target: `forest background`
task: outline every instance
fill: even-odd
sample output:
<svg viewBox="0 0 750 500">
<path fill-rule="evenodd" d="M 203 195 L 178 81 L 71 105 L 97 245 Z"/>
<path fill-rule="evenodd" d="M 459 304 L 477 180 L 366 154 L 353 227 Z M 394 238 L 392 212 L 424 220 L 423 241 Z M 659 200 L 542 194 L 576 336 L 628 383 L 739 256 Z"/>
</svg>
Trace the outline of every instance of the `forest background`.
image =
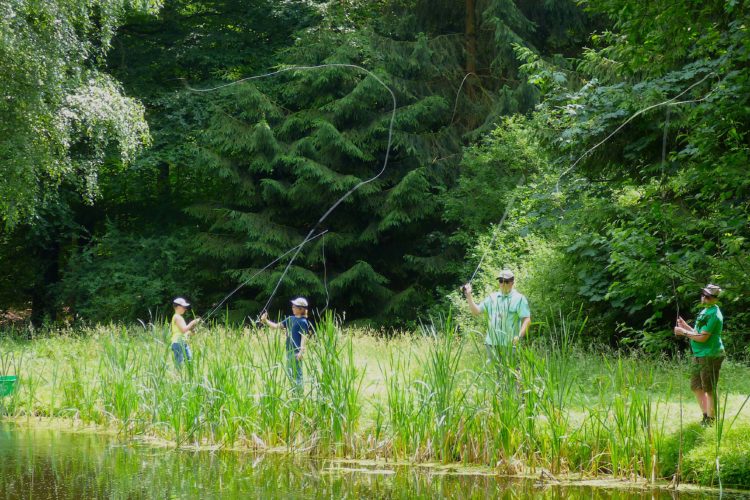
<svg viewBox="0 0 750 500">
<path fill-rule="evenodd" d="M 397 103 L 392 149 L 385 175 L 352 194 L 320 227 L 327 234 L 306 245 L 275 293 L 271 310 L 282 311 L 291 295 L 306 295 L 318 310 L 327 305 L 350 321 L 382 327 L 412 327 L 421 319 L 462 307 L 457 290 L 486 255 L 475 283 L 479 295 L 494 286 L 494 271 L 507 266 L 517 271 L 517 287 L 529 297 L 535 318 L 581 310 L 589 318 L 584 340 L 663 353 L 680 348 L 670 332 L 677 312 L 693 318 L 700 288 L 710 281 L 722 285 L 727 348 L 734 356 L 750 357 L 749 135 L 750 109 L 750 1 L 502 0 L 214 0 L 5 0 L 0 6 L 0 310 L 27 313 L 34 326 L 75 322 L 152 321 L 167 314 L 174 295 L 188 296 L 200 314 L 242 282 L 248 283 L 228 301 L 221 318 L 237 322 L 256 316 L 272 293 L 286 262 L 253 276 L 275 258 L 301 242 L 320 216 L 345 192 L 380 169 L 387 149 L 391 96 L 370 74 L 343 66 L 290 72 L 202 94 L 187 87 L 207 88 L 294 65 L 354 64 L 372 71 L 395 92 Z M 636 113 L 646 109 L 590 154 L 585 154 Z"/>
</svg>

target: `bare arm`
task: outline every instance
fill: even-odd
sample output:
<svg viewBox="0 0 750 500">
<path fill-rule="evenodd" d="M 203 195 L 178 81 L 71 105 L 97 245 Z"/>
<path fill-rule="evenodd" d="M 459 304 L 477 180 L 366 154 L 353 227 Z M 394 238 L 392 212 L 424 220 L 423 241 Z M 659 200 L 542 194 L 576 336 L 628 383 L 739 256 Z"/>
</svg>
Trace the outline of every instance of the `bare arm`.
<svg viewBox="0 0 750 500">
<path fill-rule="evenodd" d="M 711 332 L 704 332 L 706 333 L 702 333 L 694 335 L 690 335 L 689 337 L 690 339 L 700 343 L 704 343 L 704 342 L 708 341 L 711 336 Z"/>
<path fill-rule="evenodd" d="M 271 328 L 275 329 L 279 329 L 283 327 L 282 323 L 275 323 L 268 319 L 268 315 L 267 312 L 263 312 L 260 318 L 260 321 L 265 324 Z"/>
<path fill-rule="evenodd" d="M 471 284 L 468 283 L 464 285 L 463 290 L 469 306 L 469 309 L 473 315 L 479 315 L 481 312 L 478 305 L 474 301 L 472 295 L 472 289 Z"/>
<path fill-rule="evenodd" d="M 530 316 L 528 317 L 522 318 L 518 336 L 513 338 L 513 344 L 514 346 L 525 336 L 527 332 L 531 322 Z"/>
<path fill-rule="evenodd" d="M 182 333 L 186 333 L 192 330 L 201 320 L 200 318 L 196 318 L 187 324 L 182 316 L 178 315 L 175 319 L 176 324 Z"/>
<path fill-rule="evenodd" d="M 524 318 L 523 317 L 522 322 L 520 328 L 519 334 L 519 338 L 523 338 L 526 334 L 531 323 L 531 316 Z"/>
<path fill-rule="evenodd" d="M 677 324 L 674 329 L 675 336 L 682 336 L 687 337 L 697 342 L 702 343 L 706 342 L 710 337 L 711 333 L 707 331 L 699 332 L 690 326 L 682 317 L 678 317 Z"/>
</svg>

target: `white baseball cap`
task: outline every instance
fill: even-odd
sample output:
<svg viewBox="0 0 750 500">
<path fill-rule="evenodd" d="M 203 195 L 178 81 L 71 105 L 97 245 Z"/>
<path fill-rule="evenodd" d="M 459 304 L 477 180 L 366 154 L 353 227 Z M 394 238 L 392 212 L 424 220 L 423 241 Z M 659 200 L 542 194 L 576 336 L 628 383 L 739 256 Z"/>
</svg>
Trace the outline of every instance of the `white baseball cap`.
<svg viewBox="0 0 750 500">
<path fill-rule="evenodd" d="M 301 297 L 299 297 L 291 301 L 291 304 L 295 306 L 306 308 L 308 307 L 308 302 L 305 298 Z"/>
<path fill-rule="evenodd" d="M 702 289 L 702 291 L 704 294 L 714 298 L 718 298 L 722 291 L 720 287 L 714 284 L 708 284 L 707 286 Z"/>
<path fill-rule="evenodd" d="M 187 302 L 184 298 L 180 297 L 173 299 L 173 304 L 182 306 L 187 308 L 190 307 L 190 303 Z"/>
<path fill-rule="evenodd" d="M 504 269 L 498 273 L 497 279 L 512 280 L 514 279 L 514 275 L 512 271 L 508 269 Z"/>
</svg>

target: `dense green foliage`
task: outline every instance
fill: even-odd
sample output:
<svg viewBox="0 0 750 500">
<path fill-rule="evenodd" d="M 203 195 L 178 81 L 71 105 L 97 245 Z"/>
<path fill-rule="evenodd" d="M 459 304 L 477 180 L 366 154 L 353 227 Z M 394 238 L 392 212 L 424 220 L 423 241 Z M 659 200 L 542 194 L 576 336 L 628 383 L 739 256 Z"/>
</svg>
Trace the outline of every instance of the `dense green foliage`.
<svg viewBox="0 0 750 500">
<path fill-rule="evenodd" d="M 496 268 L 513 266 L 536 314 L 581 308 L 590 318 L 587 336 L 609 344 L 632 343 L 658 353 L 677 349 L 669 331 L 677 311 L 692 317 L 699 286 L 711 281 L 723 285 L 728 349 L 735 354 L 746 350 L 750 269 L 748 145 L 748 5 L 747 1 L 699 2 L 444 0 L 310 1 L 169 0 L 163 3 L 112 1 L 38 3 L 16 0 L 3 5 L 0 82 L 2 91 L 2 215 L 5 225 L 0 243 L 2 306 L 17 309 L 31 308 L 35 322 L 62 316 L 97 321 L 141 318 L 164 312 L 172 295 L 187 295 L 205 310 L 242 282 L 246 284 L 226 305 L 235 319 L 256 315 L 270 297 L 287 261 L 258 274 L 259 270 L 302 239 L 340 196 L 381 169 L 386 154 L 392 96 L 370 73 L 346 66 L 297 70 L 204 93 L 186 87 L 206 88 L 294 65 L 351 64 L 369 69 L 395 93 L 397 109 L 388 164 L 383 176 L 354 193 L 319 226 L 328 234 L 305 247 L 281 282 L 271 307 L 281 310 L 290 294 L 308 295 L 317 309 L 327 304 L 351 318 L 401 324 L 462 301 L 453 291 L 483 260 L 476 284 L 488 291 Z"/>
<path fill-rule="evenodd" d="M 10 228 L 39 214 L 40 208 L 55 204 L 55 189 L 66 183 L 90 201 L 98 191 L 97 172 L 111 149 L 117 149 L 121 163 L 129 162 L 149 135 L 142 108 L 137 102 L 123 95 L 117 83 L 101 70 L 115 30 L 128 9 L 147 11 L 155 9 L 156 5 L 145 0 L 57 0 L 46 2 L 26 0 L 9 0 L 0 6 L 0 150 L 0 161 L 4 168 L 0 183 L 0 220 Z"/>
<path fill-rule="evenodd" d="M 491 253 L 497 264 L 518 262 L 536 306 L 570 308 L 579 302 L 592 319 L 591 333 L 608 342 L 633 341 L 656 353 L 676 349 L 670 330 L 677 312 L 693 318 L 700 288 L 711 281 L 726 288 L 721 305 L 727 319 L 725 341 L 732 353 L 747 352 L 748 273 L 750 266 L 748 241 L 750 186 L 748 131 L 750 123 L 747 20 L 748 2 L 591 2 L 585 7 L 612 20 L 612 29 L 592 37 L 595 45 L 581 57 L 559 64 L 519 47 L 517 52 L 526 62 L 523 69 L 544 94 L 543 102 L 522 127 L 544 145 L 537 153 L 537 162 L 551 161 L 551 165 L 530 178 L 535 187 L 521 187 L 518 194 L 526 200 L 503 229 L 499 241 L 524 241 L 527 247 Z M 518 138 L 511 132 L 505 132 L 475 155 L 466 157 L 466 183 L 476 179 L 475 168 L 489 174 L 495 168 L 475 159 L 488 155 L 513 169 L 516 158 L 504 156 L 502 150 L 517 148 Z M 488 223 L 498 216 L 495 212 L 482 221 Z M 465 204 L 471 199 L 456 191 Z M 631 116 L 627 125 L 610 137 Z M 539 294 L 540 288 L 555 293 Z"/>
<path fill-rule="evenodd" d="M 0 161 L 3 171 L 0 181 L 1 260 L 4 270 L 2 295 L 5 306 L 25 308 L 30 303 L 35 321 L 39 322 L 45 315 L 53 317 L 61 304 L 54 304 L 55 294 L 51 288 L 59 279 L 59 269 L 68 253 L 75 252 L 78 240 L 86 231 L 78 212 L 90 210 L 101 191 L 101 178 L 121 172 L 150 139 L 143 108 L 138 101 L 125 95 L 120 86 L 105 70 L 106 55 L 118 25 L 127 14 L 133 12 L 153 12 L 158 4 L 149 1 L 107 0 L 74 1 L 62 0 L 47 1 L 11 0 L 0 5 Z"/>
</svg>

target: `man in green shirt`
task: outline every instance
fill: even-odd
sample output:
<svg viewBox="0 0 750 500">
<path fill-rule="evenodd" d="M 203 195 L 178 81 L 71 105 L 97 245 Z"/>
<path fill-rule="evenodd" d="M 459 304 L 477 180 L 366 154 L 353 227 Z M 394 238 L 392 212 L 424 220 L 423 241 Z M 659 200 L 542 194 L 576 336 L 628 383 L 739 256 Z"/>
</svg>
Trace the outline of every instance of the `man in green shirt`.
<svg viewBox="0 0 750 500">
<path fill-rule="evenodd" d="M 723 316 L 717 304 L 722 289 L 716 285 L 709 284 L 701 290 L 701 302 L 704 307 L 696 319 L 695 328 L 691 328 L 683 318 L 678 317 L 674 331 L 675 335 L 688 337 L 694 357 L 694 367 L 691 379 L 691 389 L 695 394 L 703 414 L 703 425 L 711 425 L 715 418 L 716 391 L 721 365 L 724 359 L 724 347 L 721 338 L 723 327 Z"/>
<path fill-rule="evenodd" d="M 526 335 L 531 321 L 528 301 L 526 297 L 514 289 L 514 274 L 507 269 L 500 272 L 497 278 L 500 286 L 500 291 L 492 293 L 477 305 L 474 301 L 472 295 L 472 288 L 470 284 L 466 284 L 463 288 L 470 310 L 473 315 L 485 314 L 487 321 L 487 329 L 485 339 L 485 343 L 490 359 L 495 360 L 503 354 L 512 352 L 513 347 Z"/>
</svg>

